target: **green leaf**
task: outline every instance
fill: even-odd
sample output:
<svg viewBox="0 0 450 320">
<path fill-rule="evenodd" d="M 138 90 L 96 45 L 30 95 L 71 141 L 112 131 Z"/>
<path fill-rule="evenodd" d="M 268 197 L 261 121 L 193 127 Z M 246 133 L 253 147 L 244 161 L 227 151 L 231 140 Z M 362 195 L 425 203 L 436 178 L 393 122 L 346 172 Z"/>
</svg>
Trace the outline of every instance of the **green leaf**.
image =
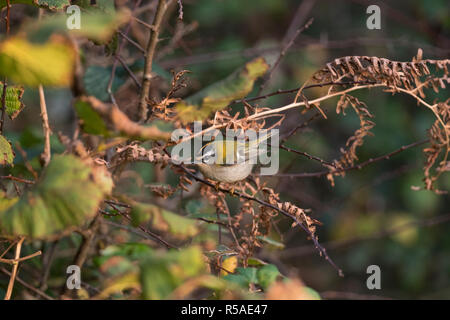
<svg viewBox="0 0 450 320">
<path fill-rule="evenodd" d="M 247 289 L 250 284 L 258 284 L 257 269 L 257 268 L 248 267 L 250 268 L 244 268 L 238 267 L 240 268 L 236 268 L 236 272 L 233 274 L 229 274 L 223 277 L 227 280 L 236 283 L 240 286 Z"/>
<path fill-rule="evenodd" d="M 85 162 L 72 155 L 57 155 L 52 159 L 45 172 L 43 177 L 32 190 L 27 192 L 16 204 L 4 211 L 0 212 L 0 232 L 6 236 L 14 236 L 21 235 L 40 239 L 59 235 L 76 227 L 81 226 L 96 214 L 98 207 L 104 196 L 110 193 L 113 184 L 110 176 L 105 167 Z"/>
<path fill-rule="evenodd" d="M 101 252 L 102 256 L 107 257 L 118 256 L 122 256 L 134 260 L 142 258 L 148 255 L 151 249 L 148 245 L 141 243 L 124 243 L 117 245 L 111 245 L 106 248 Z"/>
<path fill-rule="evenodd" d="M 114 1 L 108 0 L 96 0 L 94 5 L 91 4 L 91 0 L 77 0 L 72 3 L 79 6 L 82 8 L 92 10 L 97 10 L 102 11 L 106 13 L 113 13 L 115 12 L 115 8 Z"/>
<path fill-rule="evenodd" d="M 6 165 L 10 165 L 13 163 L 14 157 L 14 153 L 12 149 L 11 145 L 9 142 L 4 136 L 0 135 L 0 164 L 4 166 Z"/>
<path fill-rule="evenodd" d="M 26 4 L 38 6 L 42 8 L 48 9 L 53 11 L 62 9 L 70 5 L 70 1 L 68 0 L 10 0 L 10 4 Z M 6 0 L 0 0 L 0 8 L 4 8 L 7 4 Z"/>
<path fill-rule="evenodd" d="M 111 77 L 112 71 L 112 66 L 105 67 L 96 65 L 92 65 L 87 68 L 85 73 L 83 77 L 84 86 L 86 91 L 89 95 L 94 96 L 100 100 L 105 102 L 109 101 L 110 97 L 107 91 L 108 85 Z M 116 68 L 116 72 L 114 78 L 111 89 L 113 93 L 125 83 L 126 79 L 125 69 L 120 66 Z"/>
<path fill-rule="evenodd" d="M 15 119 L 20 112 L 21 112 L 24 107 L 24 105 L 22 101 L 22 98 L 24 91 L 23 87 L 19 86 L 7 86 L 6 93 L 6 112 L 11 119 Z M 4 83 L 0 82 L 0 96 L 2 95 L 3 91 L 3 84 Z"/>
<path fill-rule="evenodd" d="M 19 199 L 19 197 L 9 198 L 6 197 L 6 192 L 2 190 L 0 190 L 0 211 L 2 211 L 6 210 L 16 203 Z"/>
<path fill-rule="evenodd" d="M 94 110 L 91 107 L 86 101 L 77 100 L 74 106 L 78 116 L 80 120 L 80 124 L 83 131 L 89 134 L 100 135 L 107 137 L 111 136 L 112 134 L 108 129 L 106 124 L 101 116 Z"/>
<path fill-rule="evenodd" d="M 133 225 L 137 226 L 144 222 L 150 220 L 152 227 L 156 230 L 163 232 L 167 231 L 176 236 L 183 237 L 191 237 L 196 235 L 199 231 L 197 227 L 197 221 L 195 220 L 184 217 L 172 212 L 163 209 L 151 204 L 133 203 L 132 204 L 131 216 Z"/>
<path fill-rule="evenodd" d="M 265 74 L 269 67 L 264 58 L 260 57 L 249 62 L 242 68 L 237 70 L 226 78 L 204 89 L 176 104 L 175 108 L 178 113 L 179 118 L 185 123 L 203 120 L 208 117 L 211 113 L 225 108 L 231 101 L 244 98 L 253 88 L 255 80 Z"/>
<path fill-rule="evenodd" d="M 34 42 L 41 42 L 46 41 L 55 33 L 59 34 L 85 37 L 102 44 L 110 41 L 112 37 L 120 26 L 130 20 L 130 12 L 126 9 L 116 12 L 100 10 L 95 7 L 89 7 L 89 9 L 82 11 L 80 17 L 80 29 L 69 29 L 67 24 L 72 22 L 73 16 L 63 13 L 47 16 L 40 20 L 31 22 L 25 25 L 23 29 L 29 39 Z"/>
<path fill-rule="evenodd" d="M 129 119 L 127 115 L 120 110 L 117 106 L 110 104 L 106 104 L 97 99 L 96 97 L 91 96 L 83 97 L 78 98 L 85 104 L 80 104 L 76 103 L 78 115 L 82 123 L 91 134 L 96 134 L 103 135 L 107 137 L 126 137 L 143 140 L 166 140 L 170 139 L 170 132 L 160 130 L 158 125 L 155 123 L 150 126 L 146 125 L 141 125 Z M 106 128 L 110 129 L 112 131 L 108 131 Z"/>
<path fill-rule="evenodd" d="M 73 69 L 75 58 L 75 53 L 72 47 L 65 41 L 59 37 L 55 37 L 45 44 L 33 44 L 19 37 L 14 37 L 0 43 L 0 74 L 9 78 L 15 82 L 25 85 L 36 87 L 41 84 L 45 86 L 64 87 L 69 87 L 72 81 Z"/>
<path fill-rule="evenodd" d="M 273 283 L 275 282 L 277 278 L 281 275 L 278 269 L 275 265 L 271 264 L 268 264 L 258 269 L 257 276 L 259 285 L 265 290 Z"/>
<path fill-rule="evenodd" d="M 142 294 L 144 299 L 167 299 L 173 291 L 180 285 L 188 279 L 200 274 L 205 270 L 205 265 L 202 253 L 199 247 L 194 246 L 189 248 L 177 251 L 162 252 L 152 251 L 150 255 L 141 263 L 141 274 Z"/>
</svg>

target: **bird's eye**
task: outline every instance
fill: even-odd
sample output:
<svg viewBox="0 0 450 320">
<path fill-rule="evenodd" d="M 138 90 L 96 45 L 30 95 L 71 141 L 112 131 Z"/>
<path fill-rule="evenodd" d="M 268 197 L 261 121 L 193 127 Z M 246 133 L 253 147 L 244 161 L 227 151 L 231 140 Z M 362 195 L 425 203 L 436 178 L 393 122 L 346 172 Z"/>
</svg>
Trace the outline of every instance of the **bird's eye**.
<svg viewBox="0 0 450 320">
<path fill-rule="evenodd" d="M 211 150 L 208 150 L 204 153 L 202 158 L 203 162 L 209 164 L 214 162 L 215 157 L 215 153 L 214 149 L 209 149 Z"/>
</svg>

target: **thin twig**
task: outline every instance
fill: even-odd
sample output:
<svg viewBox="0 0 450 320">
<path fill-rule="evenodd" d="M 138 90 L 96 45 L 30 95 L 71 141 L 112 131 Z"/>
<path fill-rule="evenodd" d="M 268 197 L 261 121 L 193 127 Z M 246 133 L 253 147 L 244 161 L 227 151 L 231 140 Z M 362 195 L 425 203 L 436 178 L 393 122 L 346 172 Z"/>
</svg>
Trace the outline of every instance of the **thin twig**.
<svg viewBox="0 0 450 320">
<path fill-rule="evenodd" d="M 17 261 L 13 264 L 13 267 L 8 285 L 6 294 L 4 300 L 10 300 L 12 293 L 14 285 L 15 279 L 16 279 L 19 262 Z M 18 260 L 19 260 L 21 251 L 22 245 L 25 239 L 25 237 L 21 237 L 17 243 L 16 246 L 15 256 L 15 260 Z"/>
<path fill-rule="evenodd" d="M 16 150 L 18 150 L 21 155 L 23 159 L 24 164 L 26 168 L 33 176 L 33 178 L 37 180 L 38 179 L 38 175 L 36 171 L 33 168 L 31 164 L 28 160 L 27 154 L 25 151 L 21 146 L 20 142 L 16 140 L 15 145 Z"/>
<path fill-rule="evenodd" d="M 83 237 L 83 239 L 74 259 L 73 264 L 77 266 L 81 269 L 85 262 L 88 255 L 89 250 L 97 232 L 100 225 L 101 214 L 97 214 L 89 226 L 87 230 L 85 230 L 81 233 Z M 64 282 L 61 292 L 61 296 L 68 296 L 70 290 L 66 284 L 66 282 Z"/>
<path fill-rule="evenodd" d="M 247 98 L 235 100 L 230 103 L 230 105 L 244 102 L 250 102 L 254 101 L 268 98 L 276 95 L 293 93 L 297 93 L 301 87 L 297 87 L 297 88 L 285 90 L 279 90 L 263 95 Z M 336 81 L 330 81 L 330 82 L 314 84 L 308 85 L 302 88 L 303 90 L 320 87 L 335 85 L 345 86 L 346 85 L 353 85 L 358 84 L 360 85 L 373 84 L 377 83 L 373 81 L 363 81 L 365 82 L 358 81 L 346 81 L 342 82 Z"/>
<path fill-rule="evenodd" d="M 45 139 L 44 146 L 44 150 L 40 157 L 41 161 L 42 161 L 43 167 L 46 167 L 49 163 L 51 159 L 51 149 L 50 140 L 51 130 L 49 124 L 47 109 L 45 97 L 44 90 L 42 85 L 39 85 L 40 108 L 41 112 L 40 114 L 42 119 L 42 125 Z"/>
<path fill-rule="evenodd" d="M 265 87 L 269 82 L 275 70 L 276 70 L 282 59 L 286 54 L 290 47 L 294 44 L 295 40 L 298 36 L 299 35 L 312 24 L 313 20 L 313 18 L 312 18 L 308 20 L 308 21 L 304 26 L 298 29 L 289 41 L 285 44 L 280 53 L 277 59 L 265 78 L 260 87 L 258 91 L 259 93 L 263 91 Z"/>
<path fill-rule="evenodd" d="M 168 0 L 159 0 L 158 5 L 153 24 L 153 28 L 150 31 L 150 37 L 147 45 L 145 57 L 144 73 L 142 82 L 142 86 L 140 96 L 140 100 L 138 108 L 140 122 L 144 122 L 147 118 L 148 108 L 147 104 L 150 87 L 152 76 L 152 65 L 156 47 L 158 40 L 161 25 L 163 18 L 168 6 Z M 169 0 L 170 4 L 171 0 Z"/>
<path fill-rule="evenodd" d="M 134 73 L 133 72 L 128 66 L 126 63 L 119 54 L 116 54 L 115 57 L 121 64 L 128 73 L 134 82 L 137 87 L 140 88 L 141 88 L 141 84 Z"/>
<path fill-rule="evenodd" d="M 165 240 L 163 239 L 159 236 L 140 225 L 139 224 L 138 228 L 145 233 L 151 237 L 158 242 L 162 244 L 168 248 L 173 248 L 178 249 L 176 246 L 169 243 Z M 114 202 L 108 200 L 104 202 L 108 203 L 113 209 L 114 209 L 123 217 L 130 222 L 133 220 L 131 218 L 127 213 L 123 212 L 116 207 Z M 127 209 L 131 208 L 131 206 L 128 206 Z"/>
<path fill-rule="evenodd" d="M 115 74 L 117 68 L 117 64 L 118 60 L 116 59 L 115 59 L 112 67 L 111 74 L 107 87 L 107 93 L 109 94 L 111 101 L 114 105 L 117 105 L 113 92 L 112 87 L 114 82 Z M 119 29 L 119 33 L 124 37 L 121 42 L 114 55 L 115 56 L 120 55 L 120 53 L 124 46 L 125 46 L 126 40 L 130 41 L 131 39 L 128 38 L 127 35 L 131 28 L 131 23 L 128 23 L 125 33 L 122 33 Z M 135 3 L 133 11 L 137 10 L 136 9 L 140 4 L 142 0 L 139 0 Z"/>
<path fill-rule="evenodd" d="M 0 263 L 4 263 L 13 265 L 19 263 L 17 262 L 22 262 L 33 258 L 42 254 L 42 251 L 38 251 L 34 253 L 20 258 L 10 259 L 6 259 L 0 258 Z"/>
<path fill-rule="evenodd" d="M 131 39 L 128 35 L 123 32 L 119 30 L 118 29 L 118 33 L 126 40 L 138 49 L 140 52 L 144 53 L 146 52 L 144 48 L 141 47 L 138 43 Z"/>
<path fill-rule="evenodd" d="M 26 288 L 35 293 L 39 295 L 45 299 L 50 300 L 55 300 L 42 291 L 36 288 L 35 288 L 24 281 L 16 275 L 16 281 L 22 285 Z M 0 267 L 0 271 L 9 276 L 11 276 L 11 273 L 4 268 L 2 267 Z"/>
<path fill-rule="evenodd" d="M 0 255 L 0 259 L 3 258 L 4 255 L 17 243 L 17 240 L 16 240 L 12 242 L 11 242 L 7 249 Z"/>
<path fill-rule="evenodd" d="M 208 181 L 197 176 L 190 171 L 183 165 L 176 165 L 180 168 L 187 174 L 194 179 L 218 191 L 219 191 L 248 200 L 255 202 L 272 209 L 278 212 L 292 220 L 302 229 L 307 233 L 309 237 L 313 242 L 315 247 L 324 258 L 337 270 L 339 275 L 343 277 L 343 272 L 333 261 L 328 255 L 324 247 L 320 245 L 316 237 L 302 222 L 298 220 L 298 218 L 290 214 L 284 210 L 276 206 L 264 201 L 259 199 L 237 191 L 231 191 L 217 186 Z"/>
<path fill-rule="evenodd" d="M 334 250 L 351 246 L 363 241 L 377 240 L 403 232 L 412 228 L 421 227 L 431 227 L 442 224 L 450 222 L 450 213 L 448 213 L 433 217 L 410 222 L 391 228 L 377 232 L 371 235 L 351 238 L 350 239 L 338 240 L 329 241 L 325 243 L 329 250 Z M 286 258 L 299 257 L 307 255 L 313 253 L 313 250 L 306 246 L 302 246 L 300 247 L 295 247 L 287 249 L 280 253 L 281 257 Z"/>
<path fill-rule="evenodd" d="M 40 285 L 39 286 L 40 290 L 46 290 L 47 288 L 47 281 L 50 274 L 51 267 L 55 256 L 56 250 L 59 240 L 58 240 L 51 242 L 51 243 L 48 250 L 45 250 L 45 254 L 43 255 L 42 264 L 43 265 L 41 273 Z"/>
<path fill-rule="evenodd" d="M 306 157 L 311 160 L 313 160 L 319 162 L 323 165 L 330 167 L 335 167 L 335 164 L 332 163 L 324 160 L 315 156 L 311 155 L 306 152 L 299 151 L 289 147 L 283 146 L 285 145 L 280 145 L 279 148 L 285 150 L 289 152 L 295 153 Z"/>
<path fill-rule="evenodd" d="M 325 171 L 306 173 L 277 174 L 276 177 L 302 178 L 321 177 L 325 176 L 329 174 L 333 174 L 345 172 L 352 170 L 359 170 L 368 165 L 376 162 L 389 159 L 393 156 L 403 151 L 426 143 L 430 141 L 429 139 L 419 141 L 415 142 L 408 145 L 405 145 L 385 155 L 380 156 L 375 158 L 371 158 L 361 163 L 352 166 L 334 170 L 330 171 Z"/>
<path fill-rule="evenodd" d="M 24 179 L 12 176 L 13 175 L 9 175 L 7 176 L 0 176 L 0 179 L 11 180 L 23 183 L 33 185 L 31 184 L 35 184 L 35 182 L 31 180 Z"/>
</svg>

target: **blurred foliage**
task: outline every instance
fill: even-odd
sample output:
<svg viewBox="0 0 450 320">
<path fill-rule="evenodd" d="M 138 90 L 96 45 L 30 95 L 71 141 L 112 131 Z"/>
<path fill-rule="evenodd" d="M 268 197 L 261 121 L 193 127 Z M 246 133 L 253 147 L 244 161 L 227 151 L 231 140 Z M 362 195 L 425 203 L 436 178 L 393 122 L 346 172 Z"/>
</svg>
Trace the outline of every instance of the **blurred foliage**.
<svg viewBox="0 0 450 320">
<path fill-rule="evenodd" d="M 132 197 L 131 225 L 122 225 L 118 208 L 108 208 L 104 217 L 109 229 L 100 229 L 93 256 L 83 267 L 83 283 L 90 283 L 79 293 L 78 298 L 116 299 L 135 298 L 157 299 L 172 298 L 246 298 L 317 299 L 326 291 L 351 292 L 398 298 L 450 298 L 450 225 L 441 216 L 449 213 L 450 198 L 411 188 L 421 184 L 424 157 L 418 146 L 337 179 L 333 188 L 325 178 L 315 179 L 267 178 L 269 185 L 275 185 L 282 198 L 313 210 L 312 216 L 324 223 L 318 230 L 319 238 L 335 261 L 344 271 L 346 277 L 340 278 L 324 259 L 317 254 L 303 234 L 291 229 L 288 221 L 280 220 L 270 236 L 258 239 L 265 245 L 245 261 L 237 258 L 232 250 L 217 241 L 218 226 L 197 219 L 216 219 L 215 208 L 198 194 L 181 191 L 162 201 L 149 191 L 148 186 L 165 180 L 170 187 L 180 182 L 170 170 L 143 163 L 130 163 L 124 168 L 112 168 L 125 173 L 114 190 Z M 128 14 L 116 13 L 109 0 L 97 1 L 97 8 L 81 22 L 89 27 L 73 33 L 64 28 L 64 16 L 47 17 L 23 27 L 27 35 L 16 34 L 0 43 L 0 73 L 16 84 L 26 86 L 24 95 L 21 87 L 9 85 L 7 92 L 7 113 L 17 121 L 6 120 L 0 143 L 3 165 L 14 163 L 14 167 L 3 167 L 4 174 L 34 179 L 29 167 L 43 177 L 18 200 L 14 185 L 2 180 L 0 226 L 9 235 L 18 233 L 43 238 L 87 225 L 104 197 L 112 188 L 111 178 L 101 173 L 95 177 L 96 166 L 69 155 L 56 156 L 44 171 L 38 159 L 44 145 L 40 121 L 38 92 L 30 88 L 40 85 L 70 87 L 73 76 L 74 50 L 62 37 L 67 33 L 91 39 L 87 46 L 95 52 L 80 51 L 82 61 L 95 60 L 85 67 L 82 83 L 88 94 L 107 102 L 110 98 L 107 89 L 114 59 L 104 47 L 117 45 L 113 30 L 127 20 Z M 197 20 L 199 27 L 178 42 L 173 52 L 155 59 L 154 71 L 166 86 L 171 80 L 167 70 L 189 70 L 188 85 L 179 95 L 191 97 L 178 105 L 187 121 L 208 116 L 211 111 L 219 110 L 232 100 L 256 95 L 263 75 L 280 52 L 280 44 L 298 7 L 299 1 L 259 0 L 200 0 L 184 2 L 184 24 Z M 421 46 L 427 58 L 447 58 L 450 26 L 447 1 L 403 0 L 387 4 L 396 10 L 382 10 L 382 30 L 369 30 L 365 27 L 366 7 L 359 1 L 329 1 L 316 1 L 309 15 L 315 18 L 313 25 L 298 38 L 281 62 L 264 92 L 298 87 L 326 62 L 345 55 L 369 55 L 409 61 Z M 361 161 L 376 157 L 423 138 L 434 119 L 430 112 L 416 106 L 412 98 L 398 95 L 392 96 L 376 88 L 354 95 L 366 102 L 376 121 L 373 133 L 357 153 Z M 358 126 L 358 117 L 335 115 L 335 100 L 321 104 L 329 119 L 317 119 L 290 139 L 287 145 L 324 159 L 339 157 L 339 149 Z M 75 104 L 76 113 L 66 105 L 71 98 L 69 90 L 46 91 L 52 131 L 74 135 L 77 117 L 83 120 L 83 134 L 110 136 L 109 130 L 101 118 L 81 100 Z M 65 281 L 64 271 L 82 242 L 80 235 L 73 233 L 54 242 L 31 241 L 24 246 L 24 256 L 42 248 L 44 252 L 55 242 L 57 247 L 45 292 L 56 297 Z M 280 151 L 280 172 L 315 172 L 323 169 L 319 163 Z M 139 227 L 167 233 L 183 250 L 158 250 Z M 372 264 L 380 265 L 382 273 L 382 290 L 374 293 L 366 288 L 366 267 Z M 35 258 L 27 262 L 20 276 L 31 282 L 45 269 L 43 258 Z M 130 84 L 125 67 L 119 64 L 111 87 L 112 93 L 119 95 Z M 313 116 L 291 109 L 281 131 L 286 133 Z M 276 95 L 255 104 L 260 107 L 277 107 L 293 101 L 294 94 Z M 167 22 L 159 46 L 167 46 L 176 25 L 173 19 Z M 38 0 L 40 7 L 54 9 L 67 5 L 68 1 Z M 54 154 L 61 153 L 67 148 L 53 134 L 51 145 Z M 143 71 L 143 58 L 125 63 L 135 73 Z M 37 11 L 17 5 L 12 8 L 22 18 Z M 447 173 L 439 182 L 440 189 L 450 190 L 450 178 Z M 247 61 L 257 62 L 257 72 L 243 73 Z M 316 88 L 307 91 L 307 98 L 317 97 L 328 89 Z M 0 295 L 6 289 L 9 277 L 0 276 Z M 90 10 L 89 0 L 74 1 L 85 10 Z M 230 211 L 236 213 L 237 199 L 230 199 Z M 448 97 L 448 90 L 435 95 L 444 101 Z M 217 87 L 222 94 L 224 86 L 229 91 L 222 96 L 216 97 Z M 221 227 L 222 237 L 230 236 L 228 229 Z M 206 264 L 205 255 L 217 265 Z M 33 3 L 29 0 L 11 1 L 14 3 Z M 28 108 L 19 114 L 24 100 Z M 17 286 L 17 297 L 25 290 Z M 0 253 L 8 247 L 1 242 Z M 250 60 L 261 55 L 265 60 Z M 192 244 L 185 241 L 192 236 Z M 133 101 L 131 94 L 125 100 Z"/>
</svg>

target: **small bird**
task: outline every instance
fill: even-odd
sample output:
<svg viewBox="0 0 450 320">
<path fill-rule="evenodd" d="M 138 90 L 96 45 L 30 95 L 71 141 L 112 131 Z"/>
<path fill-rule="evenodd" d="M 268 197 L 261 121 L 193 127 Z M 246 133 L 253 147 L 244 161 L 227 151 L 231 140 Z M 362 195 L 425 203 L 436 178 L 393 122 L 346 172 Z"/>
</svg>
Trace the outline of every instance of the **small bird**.
<svg viewBox="0 0 450 320">
<path fill-rule="evenodd" d="M 201 148 L 196 159 L 201 162 L 196 165 L 205 177 L 219 182 L 232 183 L 243 180 L 251 174 L 255 161 L 259 154 L 266 151 L 264 148 L 259 148 L 259 145 L 271 136 L 268 134 L 260 138 L 246 142 L 231 140 L 217 140 L 210 142 Z"/>
</svg>

